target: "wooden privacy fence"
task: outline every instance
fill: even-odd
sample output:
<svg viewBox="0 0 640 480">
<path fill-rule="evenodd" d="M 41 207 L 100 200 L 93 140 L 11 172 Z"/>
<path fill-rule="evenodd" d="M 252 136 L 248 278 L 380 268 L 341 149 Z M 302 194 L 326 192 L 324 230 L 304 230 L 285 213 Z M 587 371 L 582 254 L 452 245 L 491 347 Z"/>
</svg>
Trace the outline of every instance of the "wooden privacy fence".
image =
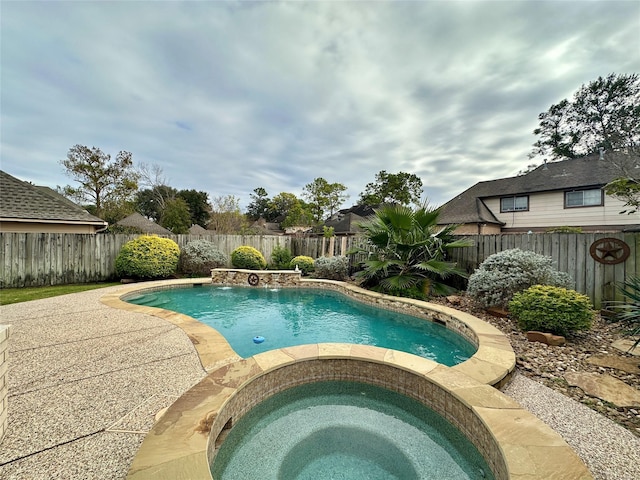
<svg viewBox="0 0 640 480">
<path fill-rule="evenodd" d="M 105 281 L 115 278 L 115 260 L 122 246 L 140 235 L 84 234 L 23 233 L 12 233 L 0 232 L 0 288 L 39 286 Z M 182 235 L 168 236 L 182 248 L 190 241 L 198 239 L 205 239 L 215 244 L 218 249 L 229 256 L 234 249 L 243 245 L 249 245 L 261 251 L 269 263 L 274 248 L 278 246 L 289 249 L 293 255 L 305 255 L 316 258 L 329 251 L 329 241 L 319 237 L 303 237 L 243 235 L 214 235 Z M 335 254 L 345 253 L 354 240 L 350 237 L 349 241 L 338 239 L 331 242 Z"/>
<path fill-rule="evenodd" d="M 474 247 L 455 249 L 451 252 L 452 259 L 470 274 L 489 256 L 500 251 L 515 248 L 532 251 L 552 257 L 559 270 L 566 272 L 574 278 L 576 290 L 589 296 L 597 308 L 602 307 L 602 302 L 620 298 L 615 285 L 631 276 L 640 276 L 640 262 L 637 258 L 640 251 L 640 233 L 611 234 L 517 234 L 464 236 L 474 241 Z M 115 260 L 122 246 L 139 235 L 121 235 L 101 234 L 95 235 L 0 232 L 0 288 L 53 285 L 105 281 L 115 277 Z M 215 244 L 219 250 L 228 255 L 237 247 L 247 245 L 257 248 L 269 262 L 274 248 L 278 246 L 289 249 L 293 255 L 304 255 L 317 258 L 327 253 L 344 254 L 354 247 L 364 245 L 363 237 L 336 237 L 332 240 L 316 237 L 213 235 L 184 235 L 168 236 L 182 248 L 189 242 L 196 239 L 205 239 Z M 614 265 L 601 264 L 592 258 L 588 249 L 597 239 L 612 237 L 623 241 L 629 246 L 630 255 L 624 262 Z M 352 266 L 357 265 L 365 257 L 351 257 Z"/>
<path fill-rule="evenodd" d="M 451 257 L 461 267 L 471 274 L 488 256 L 501 251 L 515 248 L 531 251 L 551 257 L 559 270 L 568 273 L 575 280 L 575 290 L 588 296 L 596 308 L 602 308 L 603 302 L 622 299 L 615 285 L 632 276 L 640 276 L 640 262 L 637 257 L 640 252 L 640 233 L 607 233 L 605 234 L 511 234 L 463 236 L 474 241 L 475 245 L 468 248 L 454 249 L 451 253 Z M 624 262 L 616 264 L 604 264 L 597 261 L 590 255 L 590 248 L 593 243 L 602 238 L 613 238 L 623 241 L 630 248 L 630 254 Z"/>
</svg>

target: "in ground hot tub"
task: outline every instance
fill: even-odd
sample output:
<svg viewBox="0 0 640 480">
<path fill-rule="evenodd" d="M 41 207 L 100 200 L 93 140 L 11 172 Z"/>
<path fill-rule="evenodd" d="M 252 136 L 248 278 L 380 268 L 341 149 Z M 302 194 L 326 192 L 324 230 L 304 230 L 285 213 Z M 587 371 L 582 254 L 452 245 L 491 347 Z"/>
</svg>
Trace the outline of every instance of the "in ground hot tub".
<svg viewBox="0 0 640 480">
<path fill-rule="evenodd" d="M 386 389 L 359 382 L 323 381 L 297 386 L 274 395 L 253 408 L 234 426 L 216 453 L 211 469 L 213 478 L 217 480 L 261 480 L 265 479 L 314 480 L 321 478 L 338 478 L 344 480 L 407 480 L 428 478 L 483 479 L 494 479 L 488 466 L 476 448 L 461 432 L 439 415 L 416 400 Z"/>
</svg>

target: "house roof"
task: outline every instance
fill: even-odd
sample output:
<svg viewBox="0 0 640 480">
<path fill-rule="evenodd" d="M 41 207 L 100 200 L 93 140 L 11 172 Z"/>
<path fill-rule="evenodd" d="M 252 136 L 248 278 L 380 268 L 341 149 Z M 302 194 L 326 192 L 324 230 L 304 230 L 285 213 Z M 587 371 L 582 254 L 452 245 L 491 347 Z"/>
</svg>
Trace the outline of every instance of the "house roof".
<svg viewBox="0 0 640 480">
<path fill-rule="evenodd" d="M 189 229 L 189 233 L 195 235 L 199 235 L 211 233 L 208 231 L 200 225 L 198 224 L 193 224 Z"/>
<path fill-rule="evenodd" d="M 172 235 L 172 232 L 146 218 L 138 212 L 134 212 L 134 213 L 117 222 L 116 225 L 138 228 L 143 232 L 148 234 L 167 235 Z"/>
<path fill-rule="evenodd" d="M 550 191 L 576 189 L 590 187 L 602 187 L 622 174 L 614 164 L 615 160 L 621 158 L 619 154 L 606 155 L 602 160 L 597 153 L 596 155 L 544 164 L 524 175 L 480 182 L 469 188 L 440 207 L 439 223 L 487 223 L 502 224 L 484 204 L 484 199 L 503 196 L 546 192 Z"/>
<path fill-rule="evenodd" d="M 347 209 L 343 209 L 338 211 L 325 222 L 325 226 L 334 228 L 334 234 L 356 233 L 362 230 L 359 226 L 359 223 L 364 222 L 369 217 L 375 214 L 375 210 L 373 207 L 366 205 L 356 205 Z"/>
<path fill-rule="evenodd" d="M 88 224 L 106 228 L 107 222 L 89 213 L 84 209 L 51 189 L 44 187 L 38 187 L 18 179 L 0 170 L 0 219 L 7 221 L 24 221 L 71 224 Z"/>
<path fill-rule="evenodd" d="M 334 219 L 330 219 L 325 222 L 325 226 L 334 228 L 334 233 L 336 234 L 355 233 L 363 230 L 359 227 L 359 223 L 363 222 L 367 219 L 352 212 L 350 212 Z"/>
<path fill-rule="evenodd" d="M 281 235 L 285 232 L 280 228 L 280 224 L 276 222 L 266 222 L 266 220 L 262 217 L 255 221 L 254 221 L 251 227 L 259 231 L 263 234 L 276 235 Z"/>
</svg>

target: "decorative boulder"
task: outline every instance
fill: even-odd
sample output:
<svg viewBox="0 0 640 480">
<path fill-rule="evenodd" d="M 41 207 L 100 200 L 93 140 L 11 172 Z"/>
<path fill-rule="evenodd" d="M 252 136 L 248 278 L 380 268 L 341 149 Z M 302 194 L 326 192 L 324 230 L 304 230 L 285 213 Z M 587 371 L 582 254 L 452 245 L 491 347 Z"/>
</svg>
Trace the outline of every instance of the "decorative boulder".
<svg viewBox="0 0 640 480">
<path fill-rule="evenodd" d="M 546 344 L 552 346 L 558 346 L 565 345 L 566 341 L 565 337 L 551 334 L 552 333 L 545 333 L 537 331 L 529 331 L 525 334 L 529 342 L 538 342 Z"/>
</svg>

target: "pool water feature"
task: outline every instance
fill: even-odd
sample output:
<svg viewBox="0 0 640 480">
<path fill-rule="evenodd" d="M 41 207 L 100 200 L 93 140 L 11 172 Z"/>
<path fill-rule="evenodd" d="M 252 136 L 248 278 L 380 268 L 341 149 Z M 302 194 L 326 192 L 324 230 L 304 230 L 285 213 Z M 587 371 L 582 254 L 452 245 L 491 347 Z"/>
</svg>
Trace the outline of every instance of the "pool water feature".
<svg viewBox="0 0 640 480">
<path fill-rule="evenodd" d="M 296 345 L 322 343 L 346 343 L 378 346 L 411 353 L 450 366 L 463 362 L 473 355 L 477 349 L 463 337 L 441 325 L 427 320 L 355 301 L 340 293 L 327 290 L 300 288 L 286 288 L 282 289 L 202 286 L 198 288 L 181 288 L 160 290 L 128 297 L 126 301 L 136 304 L 163 308 L 188 315 L 214 328 L 223 335 L 238 355 L 247 358 L 262 352 Z"/>
<path fill-rule="evenodd" d="M 216 455 L 211 468 L 212 477 L 217 480 L 250 480 L 254 479 L 313 480 L 320 478 L 384 480 L 443 479 L 490 479 L 494 478 L 487 464 L 473 444 L 441 416 L 417 401 L 384 388 L 358 382 L 324 381 L 294 387 L 283 391 L 263 401 L 243 416 L 231 430 Z"/>
</svg>

